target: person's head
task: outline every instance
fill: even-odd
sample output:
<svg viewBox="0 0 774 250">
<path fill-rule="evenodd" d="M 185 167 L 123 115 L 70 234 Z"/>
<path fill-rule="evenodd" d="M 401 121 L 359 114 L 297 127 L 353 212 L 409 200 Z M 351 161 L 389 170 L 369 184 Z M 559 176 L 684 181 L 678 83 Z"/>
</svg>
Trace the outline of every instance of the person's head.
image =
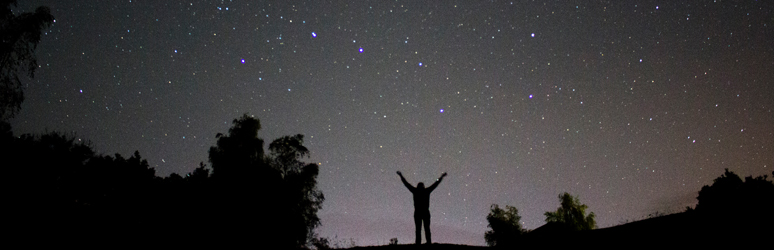
<svg viewBox="0 0 774 250">
<path fill-rule="evenodd" d="M 417 185 L 417 188 L 422 189 L 426 188 L 425 187 L 423 182 L 419 182 Z"/>
</svg>

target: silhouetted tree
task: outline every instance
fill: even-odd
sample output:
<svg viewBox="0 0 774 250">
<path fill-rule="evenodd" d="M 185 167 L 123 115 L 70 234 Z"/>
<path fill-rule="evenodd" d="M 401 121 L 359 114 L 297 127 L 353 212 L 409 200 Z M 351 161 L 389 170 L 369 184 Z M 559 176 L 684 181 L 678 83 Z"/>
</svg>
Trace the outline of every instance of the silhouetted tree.
<svg viewBox="0 0 774 250">
<path fill-rule="evenodd" d="M 78 217 L 74 212 L 80 208 L 77 192 L 73 187 L 78 172 L 94 153 L 86 143 L 59 133 L 51 133 L 39 136 L 26 134 L 16 137 L 6 138 L 0 145 L 3 149 L 0 153 L 0 163 L 3 173 L 0 177 L 0 185 L 4 191 L 3 202 L 7 216 L 3 222 L 6 228 L 12 228 L 12 235 L 5 237 L 12 240 L 21 236 L 35 232 L 42 234 L 46 231 L 54 229 L 58 225 L 73 225 L 71 218 Z M 65 214 L 70 216 L 60 216 Z"/>
<path fill-rule="evenodd" d="M 710 186 L 704 185 L 697 196 L 698 203 L 695 210 L 724 210 L 729 208 L 729 206 L 739 205 L 729 203 L 736 199 L 738 188 L 744 183 L 740 177 L 727 169 L 725 169 L 725 173 L 713 180 L 713 184 Z"/>
<path fill-rule="evenodd" d="M 506 205 L 505 210 L 501 209 L 497 204 L 492 204 L 490 208 L 491 210 L 486 218 L 489 224 L 488 226 L 491 230 L 485 231 L 485 238 L 487 245 L 495 247 L 510 247 L 515 246 L 519 238 L 524 232 L 524 231 L 520 223 L 521 216 L 518 216 L 518 209 L 512 206 Z"/>
<path fill-rule="evenodd" d="M 315 249 L 320 250 L 324 250 L 331 249 L 330 242 L 331 241 L 327 238 L 323 238 L 314 238 L 310 241 L 312 245 Z"/>
<path fill-rule="evenodd" d="M 152 211 L 157 208 L 152 202 L 156 191 L 156 184 L 159 180 L 155 175 L 155 169 L 149 166 L 148 162 L 141 157 L 137 150 L 131 157 L 125 158 L 119 154 L 112 156 L 94 156 L 87 163 L 83 172 L 77 177 L 78 181 L 79 194 L 85 194 L 84 200 L 89 201 L 96 210 L 94 217 L 95 227 L 104 227 L 122 231 L 129 230 L 137 230 L 156 222 Z"/>
<path fill-rule="evenodd" d="M 195 169 L 195 170 L 188 174 L 186 174 L 185 179 L 192 182 L 206 182 L 206 181 L 210 176 L 210 170 L 206 168 L 208 167 L 202 162 L 201 162 L 199 167 Z"/>
<path fill-rule="evenodd" d="M 711 215 L 717 218 L 724 218 L 727 222 L 740 221 L 763 221 L 774 222 L 770 212 L 774 210 L 774 183 L 768 180 L 766 175 L 753 178 L 750 176 L 746 177 L 744 181 L 737 175 L 725 168 L 725 173 L 714 180 L 712 185 L 702 187 L 697 198 L 698 202 L 695 211 L 705 214 Z"/>
<path fill-rule="evenodd" d="M 296 247 L 305 246 L 313 237 L 313 229 L 321 224 L 316 214 L 321 207 L 324 197 L 316 187 L 316 178 L 319 172 L 318 165 L 305 163 L 300 160 L 310 153 L 303 145 L 303 135 L 285 136 L 274 141 L 269 145 L 270 155 L 264 155 L 263 140 L 257 136 L 261 126 L 259 120 L 246 115 L 234 120 L 228 135 L 218 134 L 216 146 L 210 148 L 209 155 L 213 170 L 212 177 L 218 185 L 218 204 L 223 205 L 218 211 L 226 224 L 221 227 L 232 229 L 235 234 L 253 238 L 256 232 L 250 230 L 261 230 L 259 242 L 270 242 L 278 247 Z"/>
<path fill-rule="evenodd" d="M 42 30 L 53 24 L 54 18 L 50 13 L 49 8 L 44 6 L 38 7 L 34 13 L 23 13 L 17 16 L 10 9 L 16 6 L 16 0 L 1 0 L 0 5 L 0 121 L 4 121 L 14 116 L 19 110 L 24 99 L 23 92 L 23 86 L 19 79 L 19 74 L 26 74 L 30 77 L 34 77 L 34 71 L 38 67 L 34 51 L 40 40 Z"/>
<path fill-rule="evenodd" d="M 565 192 L 558 197 L 560 201 L 561 205 L 555 212 L 547 212 L 544 214 L 548 223 L 554 222 L 563 224 L 569 228 L 576 231 L 596 229 L 595 215 L 592 211 L 587 217 L 586 212 L 587 206 L 580 203 L 577 197 L 574 197 Z"/>
<path fill-rule="evenodd" d="M 49 228 L 66 227 L 74 231 L 109 227 L 113 229 L 125 228 L 153 221 L 143 215 L 149 215 L 148 199 L 156 173 L 136 152 L 129 160 L 117 155 L 115 157 L 95 155 L 88 142 L 54 132 L 37 136 L 24 134 L 10 141 L 10 146 L 3 152 L 2 159 L 10 164 L 4 165 L 6 172 L 3 176 L 2 183 L 10 195 L 5 197 L 15 218 L 8 223 L 22 228 L 30 226 Z"/>
<path fill-rule="evenodd" d="M 301 161 L 310 154 L 303 142 L 303 135 L 285 136 L 274 141 L 269 145 L 270 155 L 264 155 L 263 142 L 256 134 L 261 125 L 257 119 L 245 115 L 236 120 L 228 135 L 219 134 L 217 145 L 209 150 L 213 174 L 204 163 L 190 173 L 181 176 L 176 172 L 165 178 L 158 178 L 154 169 L 135 151 L 131 157 L 98 155 L 94 153 L 89 143 L 72 136 L 51 133 L 35 136 L 26 134 L 15 138 L 9 133 L 0 133 L 0 155 L 4 172 L 0 177 L 0 184 L 7 193 L 3 203 L 12 216 L 3 224 L 22 234 L 45 238 L 56 237 L 81 237 L 111 241 L 152 241 L 151 235 L 164 234 L 171 238 L 190 237 L 211 229 L 208 237 L 197 238 L 195 242 L 242 245 L 246 243 L 259 244 L 264 247 L 284 249 L 308 246 L 315 227 L 321 224 L 317 215 L 324 198 L 316 183 L 319 166 Z"/>
<path fill-rule="evenodd" d="M 216 146 L 211 147 L 209 151 L 209 159 L 212 165 L 213 171 L 213 178 L 220 179 L 225 182 L 231 182 L 243 178 L 254 178 L 247 174 L 254 173 L 266 165 L 264 158 L 263 140 L 256 135 L 261 128 L 260 121 L 245 114 L 238 119 L 233 119 L 233 125 L 229 130 L 227 135 L 219 133 L 216 136 L 217 139 Z"/>
<path fill-rule="evenodd" d="M 286 136 L 276 139 L 269 145 L 270 155 L 269 160 L 272 167 L 280 172 L 284 181 L 284 187 L 287 195 L 285 199 L 286 204 L 290 209 L 285 211 L 289 212 L 287 215 L 287 230 L 291 232 L 294 236 L 293 241 L 300 246 L 306 245 L 307 240 L 314 238 L 313 232 L 314 228 L 320 225 L 320 220 L 316 214 L 321 209 L 324 197 L 321 191 L 316 188 L 316 178 L 319 173 L 319 168 L 317 164 L 310 163 L 308 164 L 301 161 L 302 157 L 308 157 L 309 153 L 307 148 L 303 146 L 303 135 L 298 134 L 294 136 Z"/>
<path fill-rule="evenodd" d="M 7 148 L 2 151 L 4 172 L 2 183 L 8 185 L 7 190 L 12 197 L 16 198 L 17 204 L 30 211 L 44 207 L 59 207 L 74 202 L 73 189 L 74 180 L 83 169 L 85 164 L 94 154 L 88 142 L 80 142 L 72 136 L 67 136 L 60 133 L 53 132 L 39 136 L 35 136 L 27 134 L 12 139 L 5 144 Z"/>
</svg>

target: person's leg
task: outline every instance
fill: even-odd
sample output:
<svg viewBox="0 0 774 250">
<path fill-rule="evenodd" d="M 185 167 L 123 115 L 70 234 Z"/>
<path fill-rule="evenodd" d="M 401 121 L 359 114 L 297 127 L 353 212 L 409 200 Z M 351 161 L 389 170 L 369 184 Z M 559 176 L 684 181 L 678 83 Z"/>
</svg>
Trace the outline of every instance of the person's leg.
<svg viewBox="0 0 774 250">
<path fill-rule="evenodd" d="M 426 244 L 432 244 L 430 226 L 430 215 L 429 211 L 425 214 L 425 218 L 423 218 L 424 224 L 425 233 L 426 239 Z"/>
<path fill-rule="evenodd" d="M 414 218 L 416 233 L 416 240 L 415 244 L 421 244 L 421 226 L 422 220 L 420 216 L 415 212 Z"/>
</svg>

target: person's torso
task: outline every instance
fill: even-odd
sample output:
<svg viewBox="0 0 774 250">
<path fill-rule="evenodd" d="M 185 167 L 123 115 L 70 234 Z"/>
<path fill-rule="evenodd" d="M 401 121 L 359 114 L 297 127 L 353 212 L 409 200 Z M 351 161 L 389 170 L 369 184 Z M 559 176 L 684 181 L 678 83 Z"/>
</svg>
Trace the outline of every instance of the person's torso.
<svg viewBox="0 0 774 250">
<path fill-rule="evenodd" d="M 417 189 L 413 194 L 413 195 L 415 210 L 429 210 L 429 197 L 430 193 L 427 189 L 421 190 Z"/>
</svg>

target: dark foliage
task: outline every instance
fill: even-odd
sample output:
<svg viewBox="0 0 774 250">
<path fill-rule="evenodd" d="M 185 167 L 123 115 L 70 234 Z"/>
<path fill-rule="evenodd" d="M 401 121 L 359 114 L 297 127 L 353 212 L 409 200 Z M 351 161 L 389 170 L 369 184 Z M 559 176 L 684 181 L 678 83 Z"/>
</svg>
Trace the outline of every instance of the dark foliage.
<svg viewBox="0 0 774 250">
<path fill-rule="evenodd" d="M 501 209 L 497 204 L 492 204 L 490 213 L 488 214 L 486 218 L 489 224 L 488 226 L 491 230 L 485 231 L 485 240 L 489 246 L 500 247 L 511 247 L 516 246 L 521 235 L 525 233 L 525 232 L 520 223 L 521 216 L 518 215 L 518 211 L 515 207 L 506 205 L 505 209 Z"/>
<path fill-rule="evenodd" d="M 756 177 L 748 176 L 743 180 L 736 174 L 726 169 L 724 174 L 714 180 L 712 185 L 702 187 L 697 198 L 698 202 L 695 211 L 700 213 L 719 217 L 730 223 L 745 221 L 758 221 L 772 223 L 774 219 L 771 215 L 771 211 L 774 211 L 774 182 L 767 180 L 767 175 Z"/>
<path fill-rule="evenodd" d="M 595 214 L 592 212 L 586 215 L 586 209 L 588 208 L 585 204 L 581 204 L 577 198 L 566 192 L 558 196 L 561 204 L 562 205 L 553 212 L 545 212 L 546 222 L 554 222 L 566 225 L 574 231 L 591 230 L 596 228 Z"/>
<path fill-rule="evenodd" d="M 3 137 L 1 155 L 5 172 L 2 182 L 9 195 L 5 197 L 11 214 L 7 226 L 20 229 L 14 232 L 22 234 L 33 232 L 51 237 L 62 236 L 73 236 L 68 233 L 79 232 L 85 235 L 103 236 L 109 231 L 115 234 L 124 230 L 136 229 L 153 221 L 150 202 L 157 179 L 154 170 L 136 153 L 128 159 L 117 154 L 113 157 L 96 155 L 89 144 L 74 137 L 56 133 L 49 133 L 40 136 L 24 135 L 17 138 L 11 137 Z M 108 228 L 114 230 L 101 230 Z"/>
<path fill-rule="evenodd" d="M 41 32 L 55 22 L 48 7 L 42 6 L 37 8 L 34 13 L 23 13 L 16 16 L 10 9 L 16 6 L 16 0 L 1 0 L 0 5 L 0 121 L 4 121 L 14 116 L 19 110 L 24 99 L 23 88 L 19 78 L 19 74 L 25 74 L 33 78 L 35 70 L 38 66 L 35 56 L 34 51 L 41 38 Z"/>
<path fill-rule="evenodd" d="M 219 189 L 218 204 L 228 204 L 216 211 L 225 217 L 228 225 L 222 225 L 234 235 L 251 234 L 265 242 L 276 242 L 279 247 L 292 247 L 305 246 L 313 236 L 313 229 L 321 224 L 316 214 L 321 207 L 324 197 L 316 187 L 316 178 L 320 168 L 315 164 L 307 164 L 300 161 L 303 157 L 308 156 L 308 149 L 303 147 L 303 135 L 286 136 L 273 141 L 269 146 L 270 153 L 267 157 L 263 153 L 263 140 L 257 137 L 257 133 L 261 126 L 259 120 L 243 114 L 239 119 L 235 119 L 228 135 L 218 134 L 217 146 L 210 148 L 210 161 L 214 170 L 213 177 Z"/>
<path fill-rule="evenodd" d="M 244 115 L 235 121 L 228 135 L 218 135 L 218 144 L 209 151 L 213 172 L 203 163 L 191 173 L 183 175 L 173 174 L 165 178 L 157 177 L 155 171 L 137 152 L 127 158 L 119 154 L 108 156 L 95 154 L 89 143 L 61 133 L 48 133 L 40 136 L 26 135 L 15 137 L 9 132 L 0 133 L 0 156 L 3 160 L 2 186 L 9 193 L 4 200 L 11 216 L 3 224 L 16 229 L 15 233 L 29 237 L 65 240 L 87 239 L 113 242 L 122 241 L 140 244 L 154 242 L 161 236 L 172 241 L 185 239 L 185 243 L 243 246 L 255 245 L 277 248 L 298 248 L 310 245 L 314 228 L 321 224 L 316 214 L 325 198 L 316 187 L 316 179 L 319 169 L 317 165 L 304 163 L 300 160 L 309 154 L 303 143 L 303 135 L 287 136 L 271 142 L 269 156 L 263 154 L 263 141 L 256 136 L 261 124 L 255 119 Z"/>
</svg>

